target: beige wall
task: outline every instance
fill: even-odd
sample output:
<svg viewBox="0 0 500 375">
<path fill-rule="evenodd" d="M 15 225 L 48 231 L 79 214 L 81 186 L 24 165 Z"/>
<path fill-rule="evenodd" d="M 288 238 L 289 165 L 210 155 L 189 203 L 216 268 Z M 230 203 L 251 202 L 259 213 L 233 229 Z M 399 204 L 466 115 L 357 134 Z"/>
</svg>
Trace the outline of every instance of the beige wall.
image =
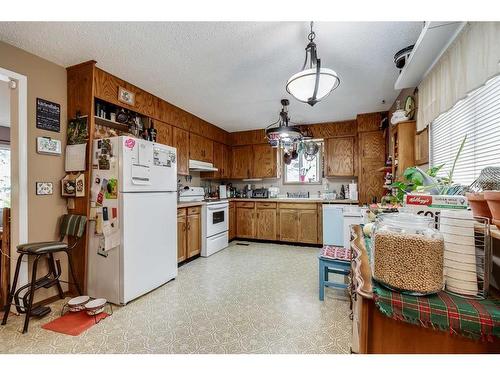
<svg viewBox="0 0 500 375">
<path fill-rule="evenodd" d="M 27 134 L 28 144 L 28 241 L 52 240 L 57 238 L 57 226 L 58 218 L 66 212 L 66 201 L 60 196 L 60 180 L 64 175 L 64 156 L 54 156 L 36 154 L 36 137 L 41 136 L 51 137 L 62 141 L 63 151 L 66 141 L 66 105 L 67 101 L 66 74 L 66 69 L 48 61 L 0 41 L 0 67 L 27 76 L 28 88 L 28 130 Z M 36 129 L 35 118 L 36 97 L 38 97 L 61 104 L 61 129 L 59 133 Z M 54 194 L 50 196 L 36 196 L 36 181 L 46 181 L 54 183 Z M 36 300 L 46 298 L 55 294 L 53 290 L 37 290 Z M 18 132 L 15 128 L 17 124 L 12 120 L 12 132 Z M 64 273 L 66 274 L 66 263 L 65 256 L 60 256 L 64 258 L 63 265 Z M 68 280 L 65 274 L 63 280 Z M 13 248 L 17 244 L 13 243 Z"/>
</svg>

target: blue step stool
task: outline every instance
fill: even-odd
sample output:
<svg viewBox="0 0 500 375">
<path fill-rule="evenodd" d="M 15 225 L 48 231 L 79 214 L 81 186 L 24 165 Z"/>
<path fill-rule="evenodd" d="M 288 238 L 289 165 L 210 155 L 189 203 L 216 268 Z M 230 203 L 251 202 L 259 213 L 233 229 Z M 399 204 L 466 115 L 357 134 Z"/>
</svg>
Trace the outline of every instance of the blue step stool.
<svg viewBox="0 0 500 375">
<path fill-rule="evenodd" d="M 350 262 L 351 260 L 351 250 L 341 247 L 327 245 L 322 248 L 318 257 L 319 261 L 319 297 L 320 301 L 324 301 L 324 288 L 327 287 L 342 289 L 346 289 L 349 284 L 329 281 L 329 274 L 331 273 L 346 276 L 350 274 L 351 266 Z"/>
</svg>

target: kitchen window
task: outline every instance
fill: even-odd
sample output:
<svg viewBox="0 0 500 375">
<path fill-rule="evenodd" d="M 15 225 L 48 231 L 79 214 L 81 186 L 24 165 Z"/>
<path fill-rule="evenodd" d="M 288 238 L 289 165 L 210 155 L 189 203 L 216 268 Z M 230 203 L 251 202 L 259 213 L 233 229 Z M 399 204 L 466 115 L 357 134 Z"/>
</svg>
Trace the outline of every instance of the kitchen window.
<svg viewBox="0 0 500 375">
<path fill-rule="evenodd" d="M 430 159 L 432 167 L 446 163 L 438 175 L 447 175 L 452 168 L 454 159 L 464 137 L 467 136 L 466 143 L 455 168 L 453 179 L 457 184 L 470 185 L 479 175 L 482 169 L 489 166 L 500 167 L 500 75 L 491 79 L 483 86 L 469 93 L 467 97 L 458 102 L 447 112 L 440 115 L 430 126 Z"/>
<path fill-rule="evenodd" d="M 320 144 L 320 149 L 316 155 L 312 160 L 307 160 L 306 156 L 304 152 L 300 152 L 297 158 L 291 161 L 290 165 L 284 164 L 283 183 L 286 184 L 321 184 L 322 168 L 322 144 Z"/>
</svg>

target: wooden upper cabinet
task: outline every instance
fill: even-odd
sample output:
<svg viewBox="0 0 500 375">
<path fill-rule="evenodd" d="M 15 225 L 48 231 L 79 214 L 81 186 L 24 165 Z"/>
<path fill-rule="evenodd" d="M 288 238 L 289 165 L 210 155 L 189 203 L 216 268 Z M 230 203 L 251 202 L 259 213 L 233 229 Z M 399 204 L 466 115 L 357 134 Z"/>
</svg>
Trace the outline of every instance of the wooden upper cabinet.
<svg viewBox="0 0 500 375">
<path fill-rule="evenodd" d="M 246 146 L 236 146 L 232 148 L 232 178 L 239 179 L 250 178 L 253 168 L 253 149 L 251 145 Z"/>
<path fill-rule="evenodd" d="M 420 165 L 429 164 L 429 139 L 428 126 L 425 129 L 417 133 L 415 137 L 415 164 Z"/>
<path fill-rule="evenodd" d="M 173 137 L 172 135 L 173 131 L 172 126 L 166 123 L 156 120 L 153 121 L 154 126 L 157 131 L 157 136 L 156 140 L 158 144 L 159 143 L 166 145 L 172 146 L 173 144 Z"/>
<path fill-rule="evenodd" d="M 379 130 L 382 119 L 382 113 L 378 112 L 372 113 L 357 114 L 357 119 L 358 132 L 363 132 Z"/>
<path fill-rule="evenodd" d="M 213 152 L 214 142 L 207 138 L 197 135 L 193 133 L 190 133 L 189 140 L 189 151 L 190 149 L 189 158 L 192 160 L 197 160 L 207 162 L 213 162 Z"/>
<path fill-rule="evenodd" d="M 177 173 L 181 175 L 189 175 L 189 132 L 176 127 L 172 127 L 172 146 L 177 149 Z"/>
<path fill-rule="evenodd" d="M 212 162 L 214 166 L 219 170 L 215 172 L 203 172 L 199 175 L 203 178 L 227 178 L 227 157 L 226 152 L 227 154 L 226 146 L 222 144 L 217 142 L 213 142 L 213 158 Z"/>
<path fill-rule="evenodd" d="M 223 170 L 221 176 L 221 178 L 227 179 L 232 177 L 232 154 L 231 147 L 226 145 L 223 145 Z"/>
<path fill-rule="evenodd" d="M 267 144 L 260 144 L 258 145 L 253 145 L 253 165 L 252 172 L 250 177 L 255 178 L 276 178 L 280 177 L 280 169 L 278 163 L 278 148 L 273 148 Z"/>
<path fill-rule="evenodd" d="M 385 162 L 385 153 L 386 144 L 385 139 L 383 131 L 376 131 L 360 133 L 359 136 L 359 147 L 360 161 L 364 161 L 368 160 L 373 161 L 380 161 Z"/>
<path fill-rule="evenodd" d="M 330 138 L 326 140 L 325 149 L 326 175 L 331 177 L 340 176 L 355 176 L 356 174 L 357 155 L 356 150 L 356 141 L 355 137 L 348 136 L 350 137 L 340 137 Z"/>
</svg>

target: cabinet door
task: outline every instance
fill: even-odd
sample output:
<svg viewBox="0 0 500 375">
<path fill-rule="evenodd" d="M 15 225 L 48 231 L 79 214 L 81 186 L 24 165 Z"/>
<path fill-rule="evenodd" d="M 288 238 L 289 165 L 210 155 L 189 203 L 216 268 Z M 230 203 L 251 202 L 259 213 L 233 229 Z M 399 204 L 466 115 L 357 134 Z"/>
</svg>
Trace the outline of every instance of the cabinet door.
<svg viewBox="0 0 500 375">
<path fill-rule="evenodd" d="M 363 161 L 371 160 L 372 161 L 378 161 L 385 162 L 385 151 L 386 146 L 385 139 L 384 135 L 382 131 L 373 131 L 371 132 L 365 132 L 359 134 L 360 152 L 360 160 Z"/>
<path fill-rule="evenodd" d="M 255 238 L 255 208 L 248 208 L 236 207 L 236 236 L 240 238 Z"/>
<path fill-rule="evenodd" d="M 233 177 L 231 176 L 232 166 L 232 158 L 231 147 L 226 145 L 223 145 L 223 168 L 221 176 L 221 178 L 227 179 Z"/>
<path fill-rule="evenodd" d="M 312 243 L 316 244 L 318 241 L 318 218 L 316 210 L 298 210 L 298 242 L 307 243 Z"/>
<path fill-rule="evenodd" d="M 256 178 L 269 178 L 274 177 L 275 179 L 278 175 L 277 170 L 277 149 L 272 147 L 266 144 L 253 145 L 253 174 L 249 177 Z"/>
<path fill-rule="evenodd" d="M 157 131 L 157 136 L 156 140 L 158 144 L 159 143 L 166 145 L 172 146 L 173 144 L 172 130 L 172 126 L 163 122 L 156 120 L 154 120 L 154 126 Z"/>
<path fill-rule="evenodd" d="M 249 146 L 236 146 L 232 148 L 232 175 L 231 177 L 236 179 L 249 178 L 252 172 L 253 150 L 251 145 Z"/>
<path fill-rule="evenodd" d="M 223 173 L 224 169 L 224 151 L 225 145 L 213 141 L 213 163 L 214 167 L 218 168 L 218 171 L 214 172 L 203 172 L 199 175 L 203 178 L 211 178 L 215 179 L 222 178 Z M 194 160 L 200 160 L 199 158 Z"/>
<path fill-rule="evenodd" d="M 353 176 L 356 174 L 355 165 L 355 137 L 338 137 L 334 138 L 326 139 L 326 153 L 325 157 L 327 168 L 327 176 Z"/>
<path fill-rule="evenodd" d="M 267 208 L 265 209 L 257 209 L 257 218 L 256 222 L 257 232 L 257 239 L 270 240 L 277 240 L 277 212 L 276 208 Z"/>
<path fill-rule="evenodd" d="M 235 209 L 234 207 L 230 207 L 229 210 L 229 231 L 228 236 L 229 234 L 229 240 L 235 238 L 236 234 L 236 220 Z"/>
<path fill-rule="evenodd" d="M 189 148 L 190 152 L 189 157 L 193 160 L 198 160 L 208 162 L 213 162 L 213 142 L 211 140 L 193 133 L 190 133 L 189 142 Z"/>
<path fill-rule="evenodd" d="M 201 214 L 196 214 L 194 215 L 187 215 L 187 250 L 188 258 L 192 257 L 201 253 Z"/>
<path fill-rule="evenodd" d="M 384 166 L 382 162 L 382 166 L 379 162 L 372 162 L 368 161 L 361 163 L 359 181 L 359 203 L 364 204 L 368 204 L 375 200 L 379 202 L 384 193 L 385 190 L 383 186 L 384 180 L 384 172 L 379 169 Z"/>
<path fill-rule="evenodd" d="M 294 209 L 280 209 L 279 214 L 279 226 L 280 240 L 283 241 L 293 242 L 297 242 L 298 238 L 298 211 Z"/>
<path fill-rule="evenodd" d="M 429 163 L 429 140 L 428 127 L 416 134 L 415 141 L 415 161 L 416 165 L 421 165 Z"/>
<path fill-rule="evenodd" d="M 176 147 L 177 151 L 177 173 L 181 175 L 189 175 L 189 132 L 173 126 L 172 132 L 173 142 L 173 147 Z"/>
<path fill-rule="evenodd" d="M 187 227 L 187 219 L 185 214 L 178 214 L 177 219 L 177 245 L 178 261 L 179 263 L 187 259 L 187 239 L 186 235 Z"/>
</svg>

